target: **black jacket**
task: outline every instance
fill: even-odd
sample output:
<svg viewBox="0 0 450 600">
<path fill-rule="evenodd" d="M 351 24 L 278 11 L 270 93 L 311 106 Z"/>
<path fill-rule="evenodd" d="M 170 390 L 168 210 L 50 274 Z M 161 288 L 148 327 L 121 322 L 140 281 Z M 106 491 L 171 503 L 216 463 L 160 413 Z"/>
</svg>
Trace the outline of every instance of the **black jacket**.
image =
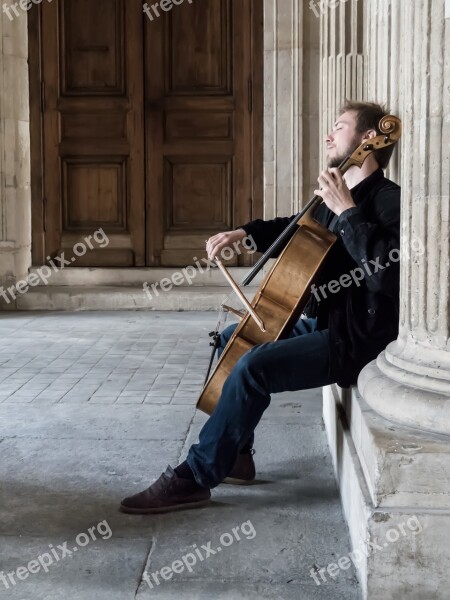
<svg viewBox="0 0 450 600">
<path fill-rule="evenodd" d="M 372 360 L 398 335 L 399 307 L 400 187 L 384 177 L 383 171 L 379 169 L 351 190 L 356 207 L 346 210 L 338 218 L 323 203 L 316 209 L 314 217 L 337 235 L 338 239 L 326 261 L 305 311 L 306 315 L 318 317 L 318 329 L 330 329 L 330 374 L 337 383 L 344 387 L 354 384 L 361 369 Z M 265 252 L 296 215 L 285 218 L 277 218 L 270 221 L 256 220 L 242 226 L 248 235 L 252 236 L 259 252 Z M 321 284 L 327 286 L 320 291 Z"/>
</svg>

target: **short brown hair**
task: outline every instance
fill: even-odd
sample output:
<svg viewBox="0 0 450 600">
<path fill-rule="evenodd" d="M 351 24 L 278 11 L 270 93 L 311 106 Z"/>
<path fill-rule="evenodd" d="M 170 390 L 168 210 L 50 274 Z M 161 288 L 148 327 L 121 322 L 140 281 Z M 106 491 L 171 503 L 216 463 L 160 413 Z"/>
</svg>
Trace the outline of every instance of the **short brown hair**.
<svg viewBox="0 0 450 600">
<path fill-rule="evenodd" d="M 378 135 L 382 134 L 379 128 L 379 123 L 382 118 L 390 113 L 387 108 L 380 104 L 368 102 L 360 102 L 347 100 L 340 110 L 340 114 L 350 111 L 356 112 L 356 130 L 359 135 L 370 129 L 374 129 Z M 394 146 L 378 150 L 373 153 L 375 158 L 382 169 L 386 169 L 393 152 Z"/>
</svg>

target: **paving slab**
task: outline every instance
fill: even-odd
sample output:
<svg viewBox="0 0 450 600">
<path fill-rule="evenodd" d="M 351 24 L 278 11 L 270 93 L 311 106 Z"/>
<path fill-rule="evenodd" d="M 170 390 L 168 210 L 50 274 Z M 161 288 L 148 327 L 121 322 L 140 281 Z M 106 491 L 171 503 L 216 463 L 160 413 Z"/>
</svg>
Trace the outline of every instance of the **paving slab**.
<svg viewBox="0 0 450 600">
<path fill-rule="evenodd" d="M 30 405 L 26 407 L 2 404 L 0 408 L 0 438 L 13 437 L 63 439 L 92 439 L 169 440 L 185 438 L 195 411 L 195 405 L 187 406 L 140 406 L 138 410 L 134 410 L 130 407 L 116 405 L 112 407 L 85 405 L 81 407 L 68 405 L 49 406 L 44 409 L 38 406 Z"/>
<path fill-rule="evenodd" d="M 132 545 L 125 539 L 102 539 L 101 537 L 85 546 L 78 546 L 75 537 L 65 537 L 30 538 L 0 537 L 1 557 L 1 567 L 6 583 L 0 580 L 0 598 L 6 600 L 84 600 L 134 600 L 140 581 L 143 565 L 151 546 L 151 541 L 134 540 Z M 7 574 L 25 566 L 27 570 L 29 563 L 32 572 L 20 571 L 21 577 L 27 577 L 22 580 L 13 575 L 14 586 Z M 67 542 L 71 554 L 57 548 Z M 37 561 L 37 566 L 29 561 Z M 80 541 L 86 543 L 84 536 Z M 52 555 L 52 549 L 57 553 Z M 82 530 L 78 533 L 87 533 Z M 46 565 L 45 571 L 42 565 Z"/>
<path fill-rule="evenodd" d="M 141 585 L 137 596 L 138 600 L 148 600 L 152 598 L 170 600 L 211 600 L 263 600 L 359 600 L 358 591 L 347 586 L 341 586 L 335 585 L 327 586 L 288 584 L 283 585 L 266 583 L 249 584 L 245 582 L 239 584 L 239 588 L 234 582 L 203 582 L 193 581 L 187 588 L 185 584 L 165 582 L 151 589 L 145 582 Z"/>
</svg>

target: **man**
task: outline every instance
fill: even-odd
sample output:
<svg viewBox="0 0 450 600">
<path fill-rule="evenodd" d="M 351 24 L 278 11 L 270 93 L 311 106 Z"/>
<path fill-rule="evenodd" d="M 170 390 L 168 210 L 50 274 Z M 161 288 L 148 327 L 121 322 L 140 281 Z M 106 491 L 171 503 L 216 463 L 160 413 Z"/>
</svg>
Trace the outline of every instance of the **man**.
<svg viewBox="0 0 450 600">
<path fill-rule="evenodd" d="M 326 138 L 328 167 L 318 178 L 319 189 L 314 192 L 324 199 L 313 216 L 336 234 L 338 238 L 327 260 L 318 285 L 312 287 L 312 296 L 305 311 L 309 317 L 300 319 L 287 339 L 255 346 L 238 361 L 225 383 L 217 406 L 200 432 L 199 443 L 192 446 L 185 461 L 173 470 L 170 465 L 157 481 L 144 491 L 122 501 L 121 510 L 128 513 L 145 514 L 205 505 L 210 499 L 210 489 L 224 481 L 228 483 L 251 483 L 255 476 L 253 457 L 253 433 L 274 393 L 314 388 L 335 383 L 345 386 L 355 384 L 361 368 L 377 356 L 398 334 L 399 306 L 399 256 L 400 188 L 384 177 L 383 170 L 388 164 L 393 149 L 387 148 L 370 155 L 361 169 L 352 166 L 342 178 L 337 166 L 361 144 L 379 134 L 378 123 L 387 113 L 377 104 L 348 102 L 342 109 L 332 131 Z M 221 250 L 248 235 L 252 235 L 258 250 L 264 253 L 295 216 L 268 221 L 256 220 L 233 231 L 212 236 L 207 243 L 208 256 L 212 260 Z M 222 350 L 231 335 L 235 325 L 226 329 L 222 336 Z"/>
</svg>

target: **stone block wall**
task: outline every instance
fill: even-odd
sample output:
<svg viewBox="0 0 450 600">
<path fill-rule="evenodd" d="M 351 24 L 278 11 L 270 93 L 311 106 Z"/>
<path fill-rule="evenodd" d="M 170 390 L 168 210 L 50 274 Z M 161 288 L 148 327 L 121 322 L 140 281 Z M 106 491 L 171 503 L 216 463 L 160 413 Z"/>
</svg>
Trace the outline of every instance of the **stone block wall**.
<svg viewBox="0 0 450 600">
<path fill-rule="evenodd" d="M 30 180 L 30 151 L 28 59 L 27 18 L 25 13 L 11 20 L 0 11 L 0 34 L 1 38 L 0 53 L 0 285 L 9 286 L 26 275 L 31 264 L 31 203 Z"/>
</svg>

